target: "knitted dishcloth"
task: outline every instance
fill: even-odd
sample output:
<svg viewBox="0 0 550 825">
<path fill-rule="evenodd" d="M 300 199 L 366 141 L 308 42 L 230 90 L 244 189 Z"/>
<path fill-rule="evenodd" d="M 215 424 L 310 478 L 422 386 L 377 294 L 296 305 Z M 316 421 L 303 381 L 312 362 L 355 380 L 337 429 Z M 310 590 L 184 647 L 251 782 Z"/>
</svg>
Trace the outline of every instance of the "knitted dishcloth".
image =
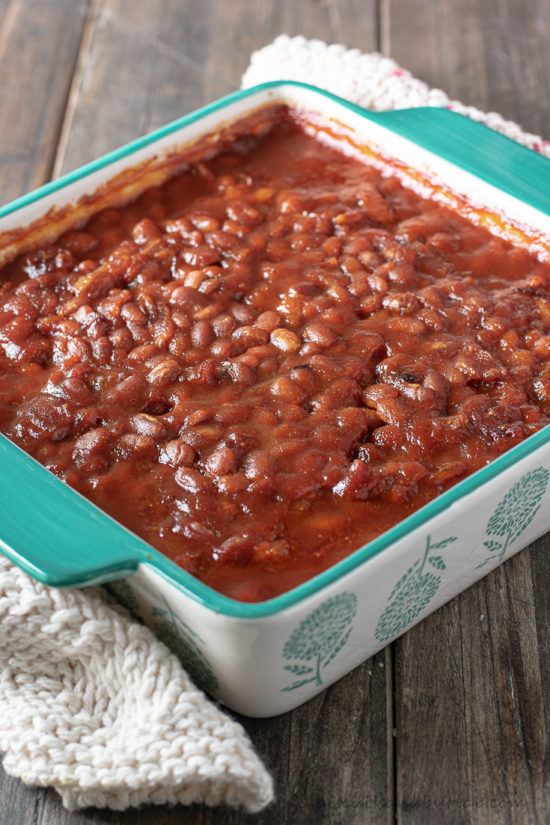
<svg viewBox="0 0 550 825">
<path fill-rule="evenodd" d="M 70 590 L 50 588 L 38 583 L 0 556 L 0 749 L 5 751 L 4 770 L 28 783 L 56 788 L 67 808 L 93 806 L 120 809 L 145 803 L 193 803 L 241 805 L 253 813 L 273 799 L 272 780 L 256 755 L 242 727 L 223 713 L 195 687 L 173 654 L 146 628 L 133 620 L 101 587 Z"/>
<path fill-rule="evenodd" d="M 174 656 L 145 628 L 138 624 L 99 587 L 76 590 L 50 589 L 36 582 L 0 556 L 0 751 L 5 751 L 4 770 L 30 784 L 55 787 L 67 808 L 93 806 L 120 809 L 145 803 L 193 803 L 242 805 L 249 811 L 258 811 L 273 799 L 272 782 L 241 726 L 224 714 L 195 687 Z M 480 121 L 550 157 L 550 144 L 524 132 L 514 123 L 452 101 L 441 90 L 431 89 L 386 57 L 284 35 L 253 55 L 242 86 L 278 79 L 292 79 L 313 83 L 363 106 L 377 110 L 425 105 L 449 107 Z"/>
</svg>

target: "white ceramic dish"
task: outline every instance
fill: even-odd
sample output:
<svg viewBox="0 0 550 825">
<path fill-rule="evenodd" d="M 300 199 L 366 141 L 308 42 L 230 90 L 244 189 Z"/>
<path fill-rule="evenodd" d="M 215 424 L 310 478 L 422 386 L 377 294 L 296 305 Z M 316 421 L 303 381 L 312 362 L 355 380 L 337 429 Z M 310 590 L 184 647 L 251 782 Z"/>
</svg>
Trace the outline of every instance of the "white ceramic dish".
<svg viewBox="0 0 550 825">
<path fill-rule="evenodd" d="M 9 462 L 10 473 L 0 480 L 0 546 L 10 558 L 40 580 L 54 586 L 75 586 L 108 581 L 119 599 L 177 651 L 198 683 L 228 706 L 252 717 L 281 714 L 312 697 L 550 528 L 548 502 L 550 473 L 550 432 L 546 428 L 462 482 L 365 547 L 303 585 L 270 601 L 254 604 L 237 603 L 204 586 L 75 493 L 4 438 L 0 436 L 0 461 Z M 549 162 L 480 125 L 442 110 L 413 110 L 374 116 L 321 91 L 300 84 L 278 83 L 239 92 L 5 207 L 0 213 L 0 253 L 18 243 L 17 228 L 35 222 L 49 211 L 72 203 L 126 170 L 149 160 L 153 165 L 172 151 L 274 100 L 322 115 L 341 136 L 349 135 L 357 145 L 373 145 L 424 176 L 424 186 L 439 180 L 453 192 L 484 208 L 480 219 L 502 232 L 502 214 L 517 227 L 529 227 L 534 250 L 546 258 L 550 235 Z M 25 517 L 29 500 L 42 502 L 32 520 Z M 66 218 L 60 215 L 58 230 Z"/>
</svg>

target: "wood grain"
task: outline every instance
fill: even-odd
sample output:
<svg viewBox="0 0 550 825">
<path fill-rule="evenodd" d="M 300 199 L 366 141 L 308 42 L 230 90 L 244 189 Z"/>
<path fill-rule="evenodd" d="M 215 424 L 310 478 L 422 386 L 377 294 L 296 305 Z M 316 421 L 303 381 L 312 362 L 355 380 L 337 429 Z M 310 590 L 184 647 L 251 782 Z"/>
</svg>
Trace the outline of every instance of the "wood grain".
<svg viewBox="0 0 550 825">
<path fill-rule="evenodd" d="M 550 817 L 545 791 L 549 779 L 545 763 L 547 736 L 536 624 L 546 618 L 535 607 L 529 552 L 523 552 L 404 636 L 395 646 L 396 743 L 398 810 L 404 822 L 430 825 L 444 821 L 450 825 L 461 823 L 527 825 L 533 822 L 547 822 Z"/>
<path fill-rule="evenodd" d="M 405 3 L 394 0 L 382 0 L 381 25 L 381 49 L 430 85 L 444 89 L 451 97 L 484 110 L 497 111 L 507 118 L 518 121 L 526 130 L 543 135 L 550 134 L 550 109 L 548 105 L 550 77 L 550 3 L 545 0 L 409 0 Z"/>
<path fill-rule="evenodd" d="M 0 200 L 3 204 L 49 179 L 56 149 L 61 121 L 79 48 L 89 0 L 51 0 L 47 4 L 40 0 L 13 0 L 2 3 L 0 25 L 0 108 L 2 118 L 0 132 Z"/>
</svg>

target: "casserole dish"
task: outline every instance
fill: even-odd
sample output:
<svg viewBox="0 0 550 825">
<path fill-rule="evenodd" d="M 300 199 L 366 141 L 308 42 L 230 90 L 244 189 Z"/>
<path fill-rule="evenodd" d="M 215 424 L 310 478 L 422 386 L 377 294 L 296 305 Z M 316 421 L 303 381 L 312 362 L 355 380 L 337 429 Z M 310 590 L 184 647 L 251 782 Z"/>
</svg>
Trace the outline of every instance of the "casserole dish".
<svg viewBox="0 0 550 825">
<path fill-rule="evenodd" d="M 0 442 L 0 453 L 9 473 L 3 473 L 1 542 L 5 553 L 32 575 L 52 586 L 77 586 L 108 581 L 114 593 L 179 654 L 198 683 L 230 707 L 247 715 L 270 716 L 289 710 L 318 692 L 549 528 L 543 505 L 549 483 L 548 431 L 543 429 L 342 561 L 302 585 L 276 598 L 252 604 L 238 602 L 212 591 L 79 496 L 3 437 Z M 77 200 L 93 213 L 93 200 L 81 200 L 109 181 L 114 201 L 127 199 L 162 177 L 171 157 L 181 148 L 268 103 L 279 101 L 322 116 L 335 130 L 328 136 L 342 144 L 379 147 L 399 164 L 417 171 L 416 185 L 441 198 L 463 197 L 477 206 L 476 216 L 495 230 L 521 240 L 526 226 L 533 250 L 547 259 L 550 222 L 542 179 L 548 178 L 548 161 L 454 113 L 435 109 L 373 114 L 303 84 L 279 83 L 239 92 L 5 207 L 0 214 L 1 250 L 7 255 L 27 237 L 18 228 L 33 224 L 35 241 L 63 231 L 71 222 L 71 213 L 62 209 Z M 28 519 L 29 502 L 41 502 Z"/>
</svg>

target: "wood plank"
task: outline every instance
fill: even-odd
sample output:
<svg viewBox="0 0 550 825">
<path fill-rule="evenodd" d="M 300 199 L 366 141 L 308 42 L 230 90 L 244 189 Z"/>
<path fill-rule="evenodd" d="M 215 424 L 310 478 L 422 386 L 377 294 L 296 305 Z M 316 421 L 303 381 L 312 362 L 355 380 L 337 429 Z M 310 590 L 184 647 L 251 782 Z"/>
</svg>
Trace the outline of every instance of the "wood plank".
<svg viewBox="0 0 550 825">
<path fill-rule="evenodd" d="M 444 821 L 450 825 L 467 822 L 476 825 L 526 825 L 549 821 L 550 812 L 545 793 L 549 775 L 545 763 L 547 732 L 536 624 L 546 624 L 535 606 L 529 552 L 522 553 L 407 634 L 395 647 L 395 667 L 398 810 L 406 823 L 432 825 Z"/>
<path fill-rule="evenodd" d="M 550 778 L 546 757 L 550 702 L 547 660 L 547 629 L 550 611 L 547 594 L 550 566 L 548 560 L 549 537 L 545 537 L 407 634 L 394 648 L 395 669 L 397 821 L 409 824 L 488 825 L 547 823 L 550 818 L 546 794 Z M 550 24 L 550 7 L 547 2 L 504 0 L 409 0 L 406 6 L 385 1 L 382 16 L 382 43 L 385 51 L 431 85 L 442 87 L 453 97 L 482 108 L 498 111 L 528 128 L 550 134 L 550 112 L 539 101 L 546 98 L 550 63 L 545 44 Z"/>
<path fill-rule="evenodd" d="M 42 812 L 45 798 L 48 792 L 38 791 L 34 788 L 26 786 L 21 782 L 6 775 L 0 767 L 0 825 L 35 825 Z"/>
<path fill-rule="evenodd" d="M 0 104 L 2 115 L 0 134 L 0 198 L 3 204 L 49 179 L 60 127 L 88 8 L 88 0 L 51 0 L 47 3 L 37 0 L 13 0 L 2 4 L 0 23 Z"/>
<path fill-rule="evenodd" d="M 273 40 L 274 36 L 283 32 L 291 36 L 302 34 L 308 38 L 316 38 L 330 42 L 343 42 L 366 51 L 377 48 L 377 3 L 373 0 L 329 0 L 325 2 L 283 2 L 275 3 L 270 0 L 260 0 L 251 6 L 242 0 L 237 2 L 219 4 L 216 9 L 221 23 L 209 32 L 204 93 L 207 99 L 211 99 L 216 93 L 208 78 L 221 76 L 230 78 L 232 88 L 238 88 L 252 52 Z M 238 21 L 249 14 L 249 20 L 245 26 L 240 26 Z M 227 36 L 227 32 L 231 32 L 231 42 Z"/>
</svg>

